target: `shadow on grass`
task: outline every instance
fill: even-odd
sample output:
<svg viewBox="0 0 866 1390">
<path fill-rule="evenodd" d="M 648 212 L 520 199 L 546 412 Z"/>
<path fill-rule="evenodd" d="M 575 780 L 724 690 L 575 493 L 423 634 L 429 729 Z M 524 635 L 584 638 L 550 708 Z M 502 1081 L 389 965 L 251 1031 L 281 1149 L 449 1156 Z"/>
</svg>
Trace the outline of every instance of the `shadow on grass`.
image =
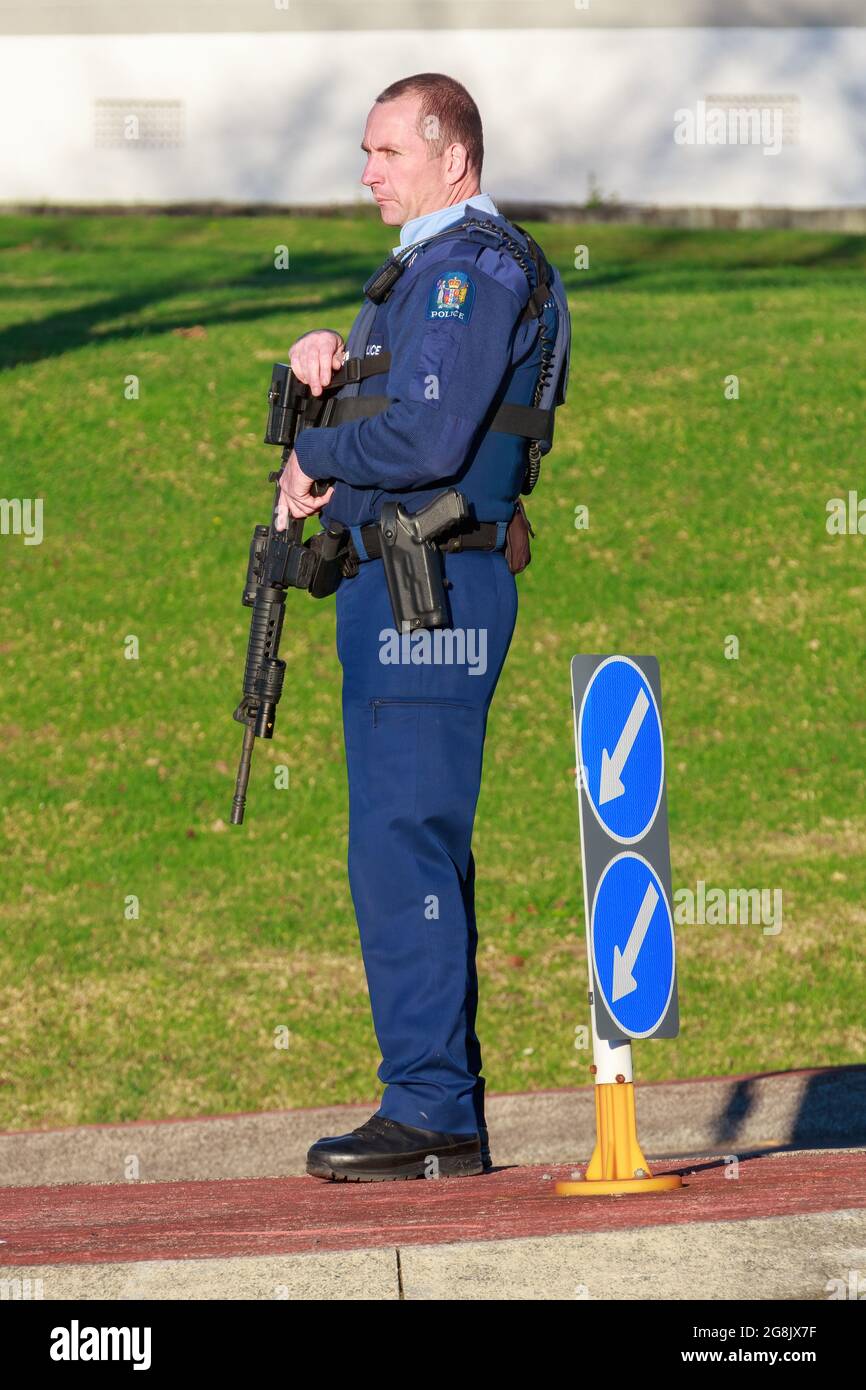
<svg viewBox="0 0 866 1390">
<path fill-rule="evenodd" d="M 360 306 L 361 286 L 374 268 L 365 258 L 328 255 L 293 259 L 293 284 L 302 283 L 310 297 L 285 303 L 285 283 L 272 268 L 251 268 L 247 274 L 236 278 L 174 278 L 53 312 L 39 318 L 8 325 L 0 331 L 0 370 L 59 356 L 82 347 L 119 340 L 162 335 L 195 323 L 204 327 L 252 321 L 277 315 L 290 316 L 319 310 L 325 315 Z M 103 327 L 118 319 L 128 319 L 175 297 L 198 295 L 218 291 L 273 291 L 273 302 L 266 300 L 236 308 L 197 309 L 149 320 Z M 315 285 L 345 282 L 348 276 L 355 280 L 358 287 L 316 296 Z"/>
<path fill-rule="evenodd" d="M 159 336 L 195 323 L 205 327 L 248 322 L 279 315 L 290 317 L 315 311 L 327 314 L 360 307 L 363 284 L 376 265 L 367 254 L 327 253 L 292 256 L 292 285 L 303 285 L 310 297 L 286 304 L 283 275 L 269 265 L 253 264 L 240 277 L 178 276 L 12 324 L 0 330 L 0 371 L 59 356 L 82 347 L 119 340 Z M 816 279 L 791 281 L 798 271 L 821 269 L 834 272 L 848 268 L 861 274 L 866 236 L 840 234 L 826 245 L 776 260 L 747 251 L 726 261 L 708 251 L 707 259 L 676 260 L 686 247 L 696 248 L 697 232 L 679 229 L 656 230 L 647 244 L 648 258 L 585 272 L 564 268 L 562 273 L 569 294 L 582 294 L 626 287 L 652 293 L 695 292 L 710 293 L 771 287 L 785 288 L 794 283 L 816 287 Z M 272 290 L 273 299 L 233 308 L 216 305 L 211 309 L 188 310 L 150 320 L 112 324 L 113 320 L 128 320 L 171 299 L 218 292 L 247 290 L 262 294 Z M 328 290 L 349 282 L 352 288 Z"/>
</svg>

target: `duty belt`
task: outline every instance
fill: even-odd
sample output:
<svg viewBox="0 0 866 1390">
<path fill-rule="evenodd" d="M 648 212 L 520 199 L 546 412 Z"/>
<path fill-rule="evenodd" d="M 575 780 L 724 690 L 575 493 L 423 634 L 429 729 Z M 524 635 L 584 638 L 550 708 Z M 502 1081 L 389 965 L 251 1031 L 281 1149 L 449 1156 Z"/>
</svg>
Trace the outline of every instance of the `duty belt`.
<svg viewBox="0 0 866 1390">
<path fill-rule="evenodd" d="M 500 539 L 502 527 L 496 522 L 467 521 L 443 534 L 432 542 L 437 548 L 447 553 L 453 553 L 471 549 L 490 551 L 500 548 L 503 543 Z M 371 523 L 360 527 L 360 534 L 368 559 L 379 559 L 382 554 L 380 529 L 378 523 Z M 350 549 L 358 556 L 353 545 Z"/>
</svg>

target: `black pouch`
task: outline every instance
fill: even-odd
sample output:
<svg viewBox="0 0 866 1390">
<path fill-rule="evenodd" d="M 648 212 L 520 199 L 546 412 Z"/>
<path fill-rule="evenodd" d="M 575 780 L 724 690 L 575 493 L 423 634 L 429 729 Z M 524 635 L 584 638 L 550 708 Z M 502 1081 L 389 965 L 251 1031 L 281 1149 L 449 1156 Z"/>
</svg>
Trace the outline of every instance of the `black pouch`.
<svg viewBox="0 0 866 1390">
<path fill-rule="evenodd" d="M 313 597 L 322 598 L 335 592 L 344 576 L 344 562 L 349 551 L 350 533 L 347 528 L 326 528 L 313 535 L 305 544 L 313 556 L 314 560 L 309 587 L 309 591 Z"/>
</svg>

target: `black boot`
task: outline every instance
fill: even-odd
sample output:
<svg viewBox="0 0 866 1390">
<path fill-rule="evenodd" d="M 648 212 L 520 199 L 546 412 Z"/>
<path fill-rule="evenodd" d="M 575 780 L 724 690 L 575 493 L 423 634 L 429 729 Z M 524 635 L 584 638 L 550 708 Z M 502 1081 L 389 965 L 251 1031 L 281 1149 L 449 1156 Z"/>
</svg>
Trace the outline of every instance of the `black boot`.
<svg viewBox="0 0 866 1390">
<path fill-rule="evenodd" d="M 306 1172 L 320 1178 L 354 1181 L 382 1181 L 422 1177 L 468 1176 L 482 1173 L 481 1143 L 477 1134 L 455 1134 L 430 1131 L 400 1124 L 377 1114 L 349 1134 L 320 1139 L 308 1150 Z"/>
<path fill-rule="evenodd" d="M 493 1166 L 490 1150 L 488 1131 L 486 1125 L 482 1124 L 479 1128 L 479 1132 L 480 1150 L 483 1167 L 483 1171 L 488 1172 L 492 1170 Z"/>
</svg>

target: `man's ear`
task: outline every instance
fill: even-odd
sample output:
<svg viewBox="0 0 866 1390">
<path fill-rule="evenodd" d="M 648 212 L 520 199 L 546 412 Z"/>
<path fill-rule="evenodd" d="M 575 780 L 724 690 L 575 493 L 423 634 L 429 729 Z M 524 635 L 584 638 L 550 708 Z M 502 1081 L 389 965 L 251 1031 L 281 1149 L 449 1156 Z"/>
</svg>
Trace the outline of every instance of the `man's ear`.
<svg viewBox="0 0 866 1390">
<path fill-rule="evenodd" d="M 453 183 L 459 182 L 466 176 L 469 161 L 467 148 L 456 141 L 448 147 L 446 162 L 446 175 L 449 181 Z"/>
</svg>

